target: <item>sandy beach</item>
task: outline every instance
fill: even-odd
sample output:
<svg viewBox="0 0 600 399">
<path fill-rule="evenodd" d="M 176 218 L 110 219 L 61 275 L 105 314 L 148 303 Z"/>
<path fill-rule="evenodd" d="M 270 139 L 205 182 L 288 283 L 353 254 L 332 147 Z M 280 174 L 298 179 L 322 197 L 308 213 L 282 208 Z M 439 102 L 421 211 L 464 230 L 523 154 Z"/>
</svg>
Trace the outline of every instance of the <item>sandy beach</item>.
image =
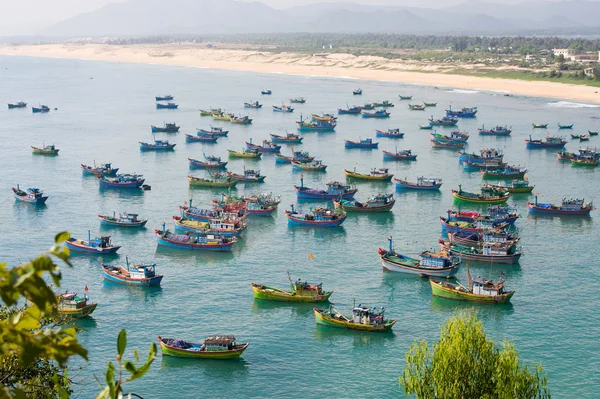
<svg viewBox="0 0 600 399">
<path fill-rule="evenodd" d="M 419 64 L 371 56 L 356 56 L 349 54 L 310 55 L 295 53 L 276 53 L 237 49 L 206 48 L 206 45 L 176 44 L 160 45 L 112 45 L 90 44 L 51 44 L 47 45 L 0 45 L 0 55 L 10 55 L 75 59 L 115 62 L 146 63 L 180 66 L 193 66 L 229 70 L 288 74 L 295 75 L 314 75 L 363 79 L 449 87 L 461 89 L 497 91 L 520 95 L 551 98 L 579 102 L 600 104 L 600 89 L 595 87 L 548 82 L 537 82 L 509 79 L 500 79 L 444 74 L 447 70 L 444 66 Z"/>
</svg>

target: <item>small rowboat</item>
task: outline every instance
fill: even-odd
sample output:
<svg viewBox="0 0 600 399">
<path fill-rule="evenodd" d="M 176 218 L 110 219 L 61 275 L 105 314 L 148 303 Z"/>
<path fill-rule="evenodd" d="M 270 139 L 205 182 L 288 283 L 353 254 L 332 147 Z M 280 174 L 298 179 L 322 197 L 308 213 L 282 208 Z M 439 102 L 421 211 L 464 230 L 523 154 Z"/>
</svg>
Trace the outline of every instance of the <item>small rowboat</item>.
<svg viewBox="0 0 600 399">
<path fill-rule="evenodd" d="M 592 131 L 588 130 L 588 134 L 591 136 L 595 136 L 599 135 L 600 132 L 596 131 Z"/>
<path fill-rule="evenodd" d="M 395 199 L 393 194 L 379 194 L 371 196 L 367 201 L 361 203 L 354 199 L 344 200 L 333 200 L 334 206 L 337 209 L 341 209 L 346 212 L 359 212 L 366 213 L 391 211 L 395 203 Z"/>
<path fill-rule="evenodd" d="M 121 284 L 144 286 L 148 287 L 153 286 L 159 286 L 163 278 L 163 275 L 157 275 L 155 270 L 156 264 L 147 264 L 143 263 L 130 265 L 128 259 L 126 259 L 126 267 L 120 266 L 114 266 L 105 264 L 101 264 L 104 279 L 110 282 Z"/>
<path fill-rule="evenodd" d="M 405 96 L 399 95 L 400 100 L 410 100 L 414 97 L 412 95 L 410 96 Z"/>
<path fill-rule="evenodd" d="M 159 127 L 151 125 L 151 129 L 152 133 L 157 133 L 161 132 L 166 133 L 174 133 L 179 131 L 180 127 L 178 126 L 174 123 L 165 123 L 163 127 Z"/>
<path fill-rule="evenodd" d="M 258 109 L 262 108 L 263 105 L 261 104 L 257 101 L 249 103 L 245 102 L 244 104 L 244 107 L 247 108 Z"/>
<path fill-rule="evenodd" d="M 173 150 L 176 145 L 177 144 L 171 144 L 166 140 L 155 140 L 155 142 L 153 143 L 142 142 L 140 141 L 139 143 L 141 152 L 142 151 L 166 151 Z"/>
<path fill-rule="evenodd" d="M 589 215 L 591 211 L 595 209 L 592 202 L 586 203 L 585 204 L 584 199 L 574 198 L 576 199 L 570 198 L 571 199 L 563 198 L 561 205 L 555 205 L 547 203 L 539 203 L 537 194 L 536 194 L 534 203 L 528 203 L 530 213 L 534 213 L 550 215 L 566 215 L 585 216 Z"/>
<path fill-rule="evenodd" d="M 48 146 L 44 146 L 41 148 L 31 146 L 32 152 L 33 154 L 38 155 L 47 155 L 54 156 L 58 155 L 59 149 L 56 148 L 55 145 L 46 145 Z"/>
<path fill-rule="evenodd" d="M 567 125 L 563 125 L 559 123 L 557 124 L 559 129 L 572 129 L 574 125 L 574 124 Z"/>
<path fill-rule="evenodd" d="M 378 248 L 378 253 L 382 262 L 382 266 L 385 271 L 395 272 L 412 275 L 417 275 L 423 277 L 429 277 L 429 276 L 449 278 L 457 273 L 461 262 L 460 258 L 451 255 L 446 252 L 439 252 L 425 251 L 420 254 L 420 259 L 415 259 L 398 253 L 394 250 L 392 237 L 388 237 L 389 245 L 389 249 Z"/>
<path fill-rule="evenodd" d="M 591 136 L 589 135 L 582 134 L 578 135 L 571 134 L 571 138 L 573 139 L 577 139 L 581 142 L 582 141 L 589 141 L 589 140 Z"/>
<path fill-rule="evenodd" d="M 294 108 L 284 105 L 280 106 L 276 106 L 272 105 L 274 113 L 275 112 L 279 112 L 290 113 L 294 111 Z"/>
<path fill-rule="evenodd" d="M 270 90 L 261 90 L 261 95 L 271 95 L 272 93 L 272 91 Z"/>
<path fill-rule="evenodd" d="M 424 111 L 426 107 L 424 104 L 409 104 L 408 106 L 410 110 L 417 110 Z"/>
<path fill-rule="evenodd" d="M 358 89 L 353 90 L 353 95 L 362 95 L 362 89 L 358 88 Z"/>
<path fill-rule="evenodd" d="M 100 222 L 101 226 L 120 227 L 124 227 L 141 228 L 145 226 L 148 220 L 146 219 L 138 219 L 138 214 L 135 214 L 126 212 L 120 213 L 118 217 L 114 211 L 113 216 L 105 215 L 98 215 Z"/>
<path fill-rule="evenodd" d="M 390 181 L 394 175 L 387 172 L 390 170 L 387 168 L 373 168 L 369 174 L 365 174 L 356 172 L 356 167 L 352 172 L 344 168 L 344 172 L 347 178 L 353 179 L 364 180 L 369 180 Z"/>
<path fill-rule="evenodd" d="M 121 247 L 112 244 L 111 237 L 109 236 L 102 236 L 98 238 L 92 239 L 89 230 L 88 233 L 88 239 L 87 241 L 71 237 L 65 242 L 65 246 L 73 252 L 81 253 L 85 254 L 102 255 L 115 254 Z"/>
<path fill-rule="evenodd" d="M 435 102 L 425 102 L 424 100 L 423 105 L 425 105 L 427 107 L 433 107 L 437 106 L 437 102 L 433 103 Z"/>
<path fill-rule="evenodd" d="M 171 95 L 165 95 L 161 96 L 156 96 L 155 99 L 157 101 L 170 101 L 174 99 L 175 98 Z"/>
<path fill-rule="evenodd" d="M 432 295 L 442 298 L 456 300 L 482 303 L 489 304 L 504 304 L 509 302 L 515 291 L 505 291 L 502 278 L 499 282 L 494 282 L 487 280 L 477 279 L 472 281 L 468 288 L 460 284 L 456 284 L 444 281 L 429 280 L 432 291 Z"/>
<path fill-rule="evenodd" d="M 164 104 L 157 103 L 156 105 L 156 109 L 177 109 L 178 107 L 178 105 L 174 103 L 168 102 L 170 103 Z"/>
<path fill-rule="evenodd" d="M 83 174 L 88 175 L 94 175 L 98 177 L 105 176 L 115 176 L 120 168 L 112 168 L 111 163 L 106 163 L 104 164 L 100 164 L 100 166 L 93 166 L 82 164 L 81 165 L 82 170 Z"/>
<path fill-rule="evenodd" d="M 58 301 L 57 308 L 57 312 L 62 316 L 64 316 L 70 319 L 77 319 L 89 316 L 93 313 L 97 306 L 97 303 L 88 303 L 89 299 L 87 294 L 82 298 L 75 293 L 70 292 L 66 292 L 58 295 L 57 300 Z"/>
<path fill-rule="evenodd" d="M 244 169 L 243 174 L 239 174 L 232 172 L 226 172 L 226 176 L 234 181 L 252 183 L 250 182 L 260 183 L 264 182 L 265 176 L 260 174 L 260 170 Z"/>
<path fill-rule="evenodd" d="M 298 144 L 302 143 L 303 138 L 298 135 L 299 134 L 288 133 L 287 132 L 285 136 L 278 135 L 271 133 L 270 135 L 272 143 L 281 144 Z"/>
<path fill-rule="evenodd" d="M 280 151 L 281 150 L 281 146 L 280 145 L 276 145 L 272 142 L 264 139 L 261 145 L 257 145 L 252 143 L 252 139 L 250 139 L 250 142 L 246 142 L 246 145 L 247 149 L 251 150 L 255 150 L 262 153 L 276 153 Z"/>
<path fill-rule="evenodd" d="M 405 134 L 405 133 L 400 132 L 399 129 L 389 129 L 385 131 L 380 130 L 376 130 L 376 136 L 378 137 L 399 138 L 403 138 Z"/>
<path fill-rule="evenodd" d="M 463 191 L 460 184 L 458 190 L 452 190 L 453 197 L 457 200 L 466 202 L 475 203 L 494 204 L 505 203 L 508 199 L 510 195 L 507 191 L 501 190 L 494 188 L 486 187 L 482 187 L 480 194 L 467 192 Z"/>
<path fill-rule="evenodd" d="M 124 175 L 118 175 L 115 177 L 110 177 L 104 176 L 99 179 L 99 186 L 102 188 L 138 188 L 142 186 L 145 181 L 142 175 Z"/>
<path fill-rule="evenodd" d="M 224 360 L 227 359 L 238 359 L 248 347 L 249 343 L 236 343 L 234 336 L 208 336 L 203 343 L 198 343 L 186 342 L 186 341 L 158 336 L 159 342 L 163 356 L 169 356 L 183 358 L 206 359 Z"/>
<path fill-rule="evenodd" d="M 24 101 L 20 101 L 16 103 L 8 103 L 8 109 L 25 108 L 27 107 L 27 103 L 23 102 Z"/>
<path fill-rule="evenodd" d="M 211 125 L 211 126 L 210 130 L 202 129 L 196 129 L 197 131 L 197 135 L 201 136 L 204 135 L 213 135 L 217 137 L 226 137 L 228 134 L 230 132 L 222 129 L 224 128 L 220 127 L 216 127 Z"/>
<path fill-rule="evenodd" d="M 412 150 L 404 150 L 398 151 L 397 148 L 395 153 L 383 150 L 382 151 L 384 160 L 401 160 L 414 161 L 417 159 L 417 155 L 412 154 Z"/>
<path fill-rule="evenodd" d="M 234 180 L 229 177 L 223 177 L 219 175 L 215 175 L 212 179 L 201 178 L 193 176 L 188 176 L 188 181 L 190 186 L 195 187 L 223 188 L 231 188 L 236 186 L 238 182 Z"/>
<path fill-rule="evenodd" d="M 262 153 L 256 150 L 245 149 L 241 151 L 237 151 L 231 150 L 228 149 L 227 151 L 230 158 L 260 158 L 262 155 Z"/>
<path fill-rule="evenodd" d="M 48 196 L 43 195 L 43 192 L 37 188 L 28 188 L 26 192 L 20 189 L 19 184 L 17 187 L 12 189 L 14 198 L 18 201 L 20 201 L 37 205 L 41 205 L 45 203 L 48 198 Z"/>
<path fill-rule="evenodd" d="M 534 129 L 536 128 L 540 128 L 544 129 L 548 127 L 548 123 L 544 124 L 540 124 L 532 123 Z"/>
<path fill-rule="evenodd" d="M 419 125 L 419 129 L 424 130 L 432 130 L 434 125 L 432 124 L 428 124 L 430 125 Z"/>
<path fill-rule="evenodd" d="M 206 162 L 190 158 L 188 158 L 188 160 L 190 168 L 207 169 L 218 169 L 225 168 L 228 162 L 224 162 L 219 159 L 219 160 L 215 161 L 211 160 L 207 160 Z"/>
<path fill-rule="evenodd" d="M 194 234 L 172 234 L 169 230 L 165 230 L 165 226 L 163 223 L 163 230 L 156 229 L 155 232 L 157 239 L 158 246 L 162 246 L 180 249 L 220 252 L 226 252 L 231 251 L 233 244 L 238 240 L 234 237 L 228 237 L 216 236 L 209 234 L 198 233 Z"/>
<path fill-rule="evenodd" d="M 405 179 L 394 179 L 395 185 L 396 183 L 396 188 L 407 190 L 439 190 L 442 184 L 442 179 L 438 178 L 432 178 L 418 177 L 416 182 L 410 182 Z"/>
<path fill-rule="evenodd" d="M 194 135 L 185 134 L 185 137 L 186 143 L 198 142 L 211 143 L 216 143 L 218 139 L 218 136 L 210 134 L 205 134 L 193 136 Z"/>
<path fill-rule="evenodd" d="M 378 143 L 373 141 L 370 137 L 366 139 L 357 141 L 353 141 L 345 139 L 344 140 L 345 148 L 357 148 L 370 149 L 374 149 L 378 148 Z"/>
<path fill-rule="evenodd" d="M 322 160 L 315 160 L 308 162 L 302 162 L 294 159 L 291 161 L 293 169 L 296 169 L 308 171 L 317 171 L 322 172 L 326 171 L 327 165 L 322 164 Z"/>
<path fill-rule="evenodd" d="M 292 203 L 291 210 L 285 211 L 289 224 L 298 226 L 321 227 L 337 227 L 343 224 L 347 216 L 343 210 L 339 209 L 334 210 L 327 208 L 313 208 L 310 213 L 303 214 L 296 211 Z"/>
<path fill-rule="evenodd" d="M 386 320 L 384 317 L 384 309 L 370 308 L 365 307 L 360 304 L 353 309 L 353 313 L 350 318 L 345 316 L 333 308 L 331 305 L 329 309 L 322 309 L 314 308 L 313 310 L 315 315 L 316 323 L 323 326 L 346 329 L 370 332 L 389 332 L 397 320 Z"/>
</svg>

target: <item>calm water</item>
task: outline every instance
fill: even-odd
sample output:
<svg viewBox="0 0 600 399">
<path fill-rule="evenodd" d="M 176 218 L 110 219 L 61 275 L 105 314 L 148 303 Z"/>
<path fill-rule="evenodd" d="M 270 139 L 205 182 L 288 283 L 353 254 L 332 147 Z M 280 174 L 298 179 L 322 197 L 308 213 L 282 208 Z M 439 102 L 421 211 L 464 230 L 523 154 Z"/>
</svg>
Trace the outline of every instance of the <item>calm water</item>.
<svg viewBox="0 0 600 399">
<path fill-rule="evenodd" d="M 476 119 L 460 121 L 460 129 L 471 131 L 468 150 L 494 146 L 504 149 L 506 161 L 529 168 L 529 178 L 544 201 L 557 202 L 567 195 L 600 200 L 599 171 L 559 163 L 553 151 L 527 151 L 523 141 L 530 133 L 541 137 L 544 131 L 532 131 L 531 122 L 548 122 L 553 133 L 557 122 L 575 123 L 576 133 L 600 129 L 597 107 L 547 100 L 380 82 L 218 71 L 206 69 L 10 57 L 0 57 L 0 103 L 25 99 L 31 106 L 40 103 L 59 108 L 45 115 L 0 107 L 0 135 L 3 143 L 0 180 L 2 204 L 0 208 L 0 257 L 12 264 L 31 258 L 48 248 L 55 233 L 66 229 L 79 238 L 100 232 L 97 215 L 127 210 L 151 219 L 145 231 L 102 230 L 123 246 L 119 256 L 103 260 L 123 264 L 127 255 L 132 261 L 155 261 L 165 277 L 161 288 L 153 290 L 109 285 L 102 280 L 99 258 L 75 257 L 73 269 L 64 270 L 64 288 L 81 291 L 88 284 L 91 298 L 100 303 L 92 319 L 81 322 L 80 340 L 89 350 L 90 363 L 81 364 L 75 388 L 80 397 L 93 397 L 99 390 L 96 380 L 116 353 L 115 340 L 120 328 L 127 328 L 130 352 L 137 347 L 144 355 L 157 335 L 199 340 L 212 333 L 231 333 L 252 344 L 239 362 L 203 362 L 157 357 L 147 377 L 126 387 L 146 397 L 288 397 L 302 392 L 303 397 L 402 397 L 397 378 L 404 368 L 404 353 L 415 338 L 437 339 L 440 325 L 458 310 L 472 305 L 432 299 L 427 281 L 382 272 L 376 250 L 393 234 L 397 249 L 411 255 L 436 246 L 441 231 L 438 218 L 452 205 L 451 188 L 478 189 L 480 174 L 463 172 L 453 151 L 430 149 L 428 131 L 417 130 L 432 112 L 439 116 L 450 101 L 455 107 L 477 105 L 481 111 Z M 344 150 L 343 139 L 373 136 L 375 128 L 399 127 L 407 133 L 403 140 L 380 139 L 380 149 L 409 148 L 419 155 L 417 163 L 385 163 L 397 177 L 437 176 L 445 179 L 441 193 L 397 192 L 398 203 L 388 215 L 351 215 L 341 229 L 321 230 L 288 227 L 283 210 L 296 201 L 292 186 L 301 178 L 289 165 L 278 166 L 270 154 L 258 162 L 231 160 L 229 170 L 240 172 L 244 166 L 260 168 L 267 178 L 262 186 L 240 185 L 236 193 L 267 191 L 282 195 L 282 207 L 274 217 L 254 219 L 231 254 L 199 254 L 157 249 L 153 230 L 178 213 L 178 206 L 192 197 L 199 206 L 220 195 L 218 191 L 189 190 L 187 157 L 202 158 L 202 153 L 226 156 L 226 148 L 241 149 L 246 139 L 261 141 L 271 132 L 293 131 L 300 112 L 334 112 L 338 107 L 387 99 L 397 104 L 386 122 L 341 115 L 336 133 L 307 133 L 301 147 L 330 165 L 326 174 L 306 174 L 305 184 L 313 187 L 344 178 L 343 168 L 363 170 L 383 165 L 381 151 Z M 590 218 L 565 219 L 527 216 L 527 195 L 510 200 L 523 214 L 518 222 L 525 254 L 518 266 L 471 265 L 473 274 L 496 278 L 501 270 L 506 274 L 507 286 L 517 291 L 509 307 L 477 307 L 492 338 L 513 340 L 525 360 L 543 362 L 555 397 L 594 398 L 600 388 L 597 376 L 600 369 L 598 271 L 598 210 Z M 287 287 L 286 268 L 296 277 L 323 282 L 338 310 L 349 311 L 354 301 L 387 308 L 388 317 L 399 319 L 392 335 L 373 335 L 316 327 L 310 305 L 292 306 L 253 301 L 250 281 Z M 94 178 L 82 177 L 79 164 L 111 161 L 124 172 L 142 172 L 153 189 L 148 192 L 100 191 Z M 231 132 L 215 145 L 185 144 L 184 135 L 212 123 L 211 118 L 199 118 L 198 109 L 212 107 L 250 114 L 255 120 L 249 127 L 224 124 Z M 167 137 L 178 144 L 173 153 L 139 153 L 138 140 L 151 140 L 150 125 L 173 120 L 182 126 L 181 132 Z M 38 208 L 13 202 L 9 188 L 19 183 L 23 187 L 38 186 L 51 196 L 46 207 Z M 476 126 L 510 124 L 514 131 L 510 138 L 478 137 Z M 406 102 L 398 102 L 398 94 L 413 94 L 416 101 L 438 101 L 439 106 L 424 112 L 408 111 Z M 296 95 L 309 99 L 292 114 L 273 113 L 270 108 Z M 179 111 L 155 110 L 154 95 L 172 93 L 180 107 Z M 54 158 L 32 156 L 29 146 L 56 143 L 61 155 Z M 357 197 L 360 201 L 373 193 L 393 190 L 393 184 L 361 183 Z M 243 102 L 258 99 L 265 105 L 262 110 L 242 110 Z M 351 90 L 361 85 L 364 96 L 352 97 Z M 273 96 L 259 96 L 260 88 L 272 88 Z M 319 203 L 301 204 L 305 210 Z M 579 144 L 574 142 L 567 149 L 576 150 Z M 600 144 L 598 136 L 589 145 Z"/>
</svg>

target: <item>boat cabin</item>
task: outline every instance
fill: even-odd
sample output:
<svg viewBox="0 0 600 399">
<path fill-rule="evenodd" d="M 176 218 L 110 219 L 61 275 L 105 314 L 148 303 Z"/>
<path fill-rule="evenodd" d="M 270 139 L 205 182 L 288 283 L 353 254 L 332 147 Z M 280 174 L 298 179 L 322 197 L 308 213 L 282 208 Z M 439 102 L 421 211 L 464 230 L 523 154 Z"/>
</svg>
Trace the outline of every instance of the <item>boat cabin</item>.
<svg viewBox="0 0 600 399">
<path fill-rule="evenodd" d="M 72 310 L 84 308 L 87 304 L 88 297 L 83 298 L 79 297 L 76 293 L 71 293 L 67 291 L 66 293 L 60 294 L 58 300 L 60 309 L 72 309 Z"/>
<path fill-rule="evenodd" d="M 481 251 L 482 255 L 491 256 L 504 256 L 509 255 L 512 251 L 513 245 L 506 245 L 506 243 L 496 242 L 484 242 Z"/>
<path fill-rule="evenodd" d="M 322 283 L 318 284 L 311 284 L 304 282 L 299 278 L 293 285 L 294 292 L 301 294 L 323 295 L 324 291 L 322 288 Z"/>
<path fill-rule="evenodd" d="M 128 266 L 129 277 L 136 279 L 140 279 L 151 278 L 156 276 L 155 268 L 157 264 L 147 264 L 141 263 L 143 264 L 135 264 L 130 267 Z"/>
<path fill-rule="evenodd" d="M 584 209 L 586 204 L 584 203 L 584 199 L 573 198 L 567 199 L 568 198 L 563 198 L 562 202 L 561 207 L 562 210 L 566 210 L 573 211 L 580 210 Z"/>
<path fill-rule="evenodd" d="M 442 179 L 438 178 L 434 178 L 418 177 L 417 180 L 417 185 L 419 186 L 423 186 L 432 187 L 438 185 L 442 183 Z"/>
<path fill-rule="evenodd" d="M 485 280 L 478 277 L 472 281 L 472 293 L 477 295 L 494 296 L 505 294 L 506 292 L 504 288 L 504 280 L 501 276 L 500 281 L 494 282 L 490 280 Z"/>
<path fill-rule="evenodd" d="M 446 251 L 436 252 L 426 251 L 420 254 L 421 259 L 419 263 L 419 266 L 427 268 L 446 268 L 451 267 L 460 263 L 460 258 L 449 255 Z"/>
<path fill-rule="evenodd" d="M 352 322 L 357 324 L 374 325 L 381 324 L 381 325 L 385 324 L 384 313 L 384 308 L 379 309 L 375 308 L 371 308 L 365 307 L 360 304 L 353 309 Z"/>
<path fill-rule="evenodd" d="M 101 237 L 90 240 L 89 241 L 89 246 L 95 248 L 108 248 L 112 247 L 111 237 L 109 236 L 101 236 Z"/>
<path fill-rule="evenodd" d="M 233 350 L 236 345 L 235 340 L 236 340 L 234 336 L 208 336 L 204 341 L 201 347 L 201 350 L 208 351 L 226 351 Z"/>
</svg>

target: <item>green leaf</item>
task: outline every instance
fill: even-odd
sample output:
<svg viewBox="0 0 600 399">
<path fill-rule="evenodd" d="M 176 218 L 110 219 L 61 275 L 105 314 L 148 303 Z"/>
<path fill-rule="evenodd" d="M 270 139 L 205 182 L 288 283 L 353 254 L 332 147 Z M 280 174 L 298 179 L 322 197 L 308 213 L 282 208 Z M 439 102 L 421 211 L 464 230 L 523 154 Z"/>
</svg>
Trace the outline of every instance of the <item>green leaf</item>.
<svg viewBox="0 0 600 399">
<path fill-rule="evenodd" d="M 109 362 L 108 365 L 106 372 L 106 382 L 110 392 L 113 392 L 115 385 L 115 370 L 113 362 Z"/>
<path fill-rule="evenodd" d="M 54 240 L 57 245 L 66 241 L 70 238 L 71 234 L 72 233 L 68 232 L 64 231 L 65 232 L 61 232 L 56 235 Z"/>
<path fill-rule="evenodd" d="M 110 396 L 110 391 L 109 387 L 105 387 L 96 397 L 96 399 L 105 399 Z"/>
<path fill-rule="evenodd" d="M 126 334 L 126 330 L 122 329 L 118 335 L 117 346 L 119 356 L 122 357 L 124 353 L 126 347 L 127 341 Z"/>
</svg>

